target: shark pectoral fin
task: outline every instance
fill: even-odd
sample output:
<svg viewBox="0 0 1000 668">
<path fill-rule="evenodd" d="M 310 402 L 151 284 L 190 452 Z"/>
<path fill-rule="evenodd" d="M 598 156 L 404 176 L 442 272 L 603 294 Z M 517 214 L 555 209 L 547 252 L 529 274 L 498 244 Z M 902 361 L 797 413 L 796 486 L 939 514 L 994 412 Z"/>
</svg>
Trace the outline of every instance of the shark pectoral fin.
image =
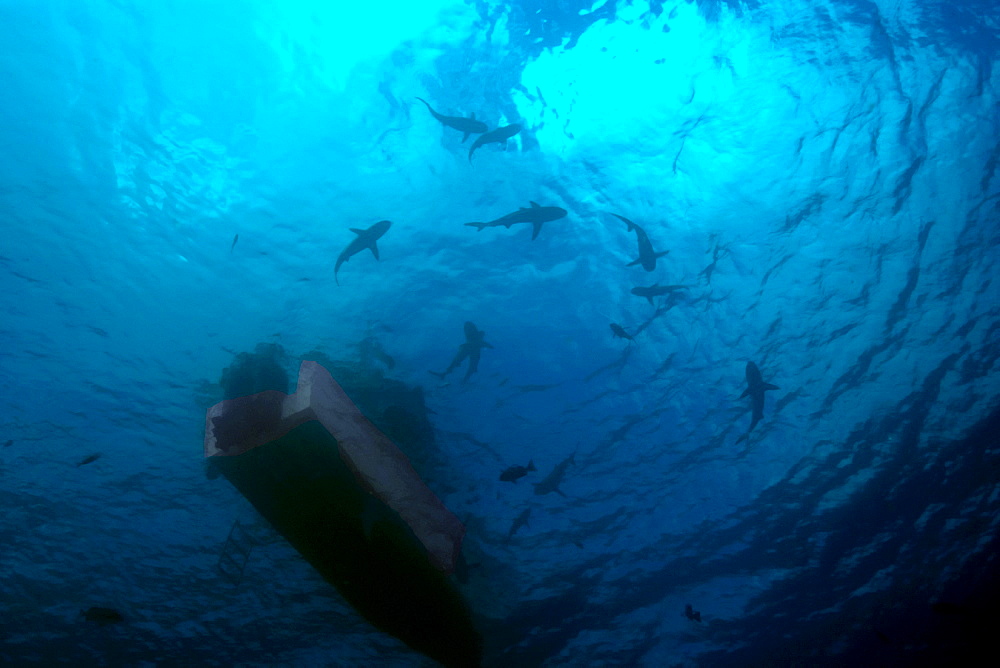
<svg viewBox="0 0 1000 668">
<path fill-rule="evenodd" d="M 494 349 L 494 346 L 484 341 L 483 343 L 482 341 L 482 347 L 487 348 Z"/>
<path fill-rule="evenodd" d="M 469 226 L 471 226 L 477 229 L 477 231 L 482 231 L 486 226 L 486 224 L 482 222 L 471 222 L 464 225 Z"/>
<path fill-rule="evenodd" d="M 540 206 L 537 202 L 533 201 L 529 201 L 530 204 L 532 208 L 540 208 Z"/>
<path fill-rule="evenodd" d="M 350 228 L 350 231 L 354 232 L 354 233 L 359 235 L 363 234 L 366 230 L 364 230 L 356 228 Z"/>
<path fill-rule="evenodd" d="M 668 250 L 666 251 L 659 252 L 655 254 L 655 257 L 658 258 L 662 257 L 666 255 L 671 251 Z"/>
<path fill-rule="evenodd" d="M 654 305 L 653 297 L 652 296 L 648 296 L 646 297 L 650 305 Z"/>
<path fill-rule="evenodd" d="M 744 398 L 749 395 L 750 391 L 750 389 L 749 387 L 743 391 L 739 398 L 741 399 Z"/>
<path fill-rule="evenodd" d="M 566 494 L 560 489 L 557 487 L 553 490 L 561 496 L 565 498 L 567 498 Z"/>
<path fill-rule="evenodd" d="M 463 144 L 468 139 L 471 134 L 470 132 L 466 131 L 463 136 L 462 140 L 461 141 Z"/>
<path fill-rule="evenodd" d="M 780 389 L 779 387 L 768 383 L 769 384 L 764 384 L 763 389 L 766 390 L 776 390 Z"/>
<path fill-rule="evenodd" d="M 374 242 L 370 245 L 369 249 L 370 248 L 376 260 L 380 260 L 379 251 L 376 243 Z"/>
<path fill-rule="evenodd" d="M 535 240 L 538 236 L 542 227 L 542 222 L 534 222 L 533 225 L 533 233 L 531 239 Z"/>
<path fill-rule="evenodd" d="M 637 265 L 641 262 L 641 258 L 639 259 L 637 259 L 627 264 L 626 266 L 633 266 Z"/>
</svg>

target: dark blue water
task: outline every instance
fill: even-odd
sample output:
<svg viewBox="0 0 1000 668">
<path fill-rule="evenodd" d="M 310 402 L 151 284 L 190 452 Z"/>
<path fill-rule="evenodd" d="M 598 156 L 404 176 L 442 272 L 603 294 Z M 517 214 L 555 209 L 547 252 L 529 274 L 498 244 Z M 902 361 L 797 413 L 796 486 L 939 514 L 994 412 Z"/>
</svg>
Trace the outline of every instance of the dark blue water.
<svg viewBox="0 0 1000 668">
<path fill-rule="evenodd" d="M 460 586 L 484 635 L 487 666 L 960 665 L 977 651 L 996 652 L 1000 494 L 1000 103 L 997 96 L 1000 12 L 993 2 L 459 2 L 380 3 L 62 2 L 0 2 L 0 553 L 0 664 L 422 666 L 430 661 L 364 622 L 226 480 L 206 478 L 201 446 L 206 408 L 223 397 L 218 381 L 236 353 L 278 343 L 289 374 L 317 352 L 423 389 L 435 433 L 428 484 L 468 527 L 463 550 L 473 568 Z M 507 141 L 469 150 L 475 139 L 435 121 L 418 96 L 440 113 L 523 129 Z M 215 566 L 235 520 L 258 541 L 238 587 Z M 439 380 L 462 341 L 464 322 L 473 321 L 489 343 L 467 383 L 465 365 Z M 334 269 L 353 232 L 390 219 L 376 258 L 365 249 Z M 532 205 L 568 212 L 542 224 L 471 228 Z M 769 384 L 756 422 L 745 373 L 750 361 Z M 559 493 L 537 494 L 534 486 L 572 454 Z M 660 256 L 650 272 L 639 263 L 640 235 L 615 215 L 634 221 Z M 501 470 L 533 460 L 538 469 L 514 484 L 498 480 Z M 92 606 L 114 608 L 125 621 L 101 624 L 79 615 Z M 632 289 L 681 285 L 647 301 Z M 394 360 L 392 367 L 370 354 L 373 341 Z M 635 340 L 612 336 L 614 322 Z"/>
</svg>

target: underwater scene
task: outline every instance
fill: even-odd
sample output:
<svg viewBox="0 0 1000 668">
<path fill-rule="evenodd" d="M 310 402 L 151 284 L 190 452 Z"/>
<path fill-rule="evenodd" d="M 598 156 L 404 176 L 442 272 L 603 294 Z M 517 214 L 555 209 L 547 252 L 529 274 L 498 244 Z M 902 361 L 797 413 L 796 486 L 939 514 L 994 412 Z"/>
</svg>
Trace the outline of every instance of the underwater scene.
<svg viewBox="0 0 1000 668">
<path fill-rule="evenodd" d="M 0 0 L 0 666 L 668 667 L 993 665 L 1000 617 L 1000 9 L 995 0 L 391 0 L 374 4 L 317 0 Z"/>
</svg>

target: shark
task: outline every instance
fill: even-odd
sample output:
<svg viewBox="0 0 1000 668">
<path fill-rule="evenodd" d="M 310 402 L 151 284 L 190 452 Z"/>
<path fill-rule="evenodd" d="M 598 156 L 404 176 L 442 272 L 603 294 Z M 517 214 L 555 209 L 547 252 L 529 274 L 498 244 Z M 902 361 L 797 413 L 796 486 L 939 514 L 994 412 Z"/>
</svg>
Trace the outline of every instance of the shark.
<svg viewBox="0 0 1000 668">
<path fill-rule="evenodd" d="M 471 146 L 469 152 L 468 157 L 470 164 L 472 161 L 472 157 L 475 151 L 482 146 L 489 143 L 496 143 L 503 144 L 505 148 L 507 140 L 519 133 L 522 129 L 522 126 L 518 124 L 513 124 L 500 127 L 480 135 Z"/>
<path fill-rule="evenodd" d="M 770 383 L 764 383 L 759 369 L 752 361 L 748 361 L 746 368 L 747 389 L 741 394 L 740 398 L 750 396 L 752 409 L 752 417 L 750 426 L 746 433 L 737 440 L 737 443 L 746 439 L 763 416 L 764 396 L 765 391 L 770 390 L 777 390 L 780 388 Z"/>
<path fill-rule="evenodd" d="M 434 110 L 427 101 L 419 97 L 415 98 L 424 103 L 433 117 L 445 126 L 458 130 L 463 132 L 463 143 L 468 139 L 471 134 L 479 134 L 487 132 L 488 127 L 484 122 L 476 120 L 474 111 L 468 118 L 457 116 L 449 116 L 443 115 Z"/>
<path fill-rule="evenodd" d="M 443 372 L 428 372 L 443 379 L 467 358 L 469 359 L 467 371 L 463 381 L 467 381 L 471 375 L 477 371 L 482 348 L 494 348 L 484 340 L 485 332 L 478 330 L 473 322 L 467 321 L 464 325 L 466 342 L 460 345 L 458 351 L 447 369 Z"/>
<path fill-rule="evenodd" d="M 567 215 L 567 211 L 561 207 L 549 206 L 542 206 L 531 200 L 529 208 L 523 207 L 516 211 L 489 222 L 471 222 L 464 225 L 474 227 L 479 231 L 489 227 L 497 227 L 502 226 L 508 228 L 517 223 L 530 223 L 533 227 L 532 240 L 536 239 L 544 223 L 562 218 Z"/>
<path fill-rule="evenodd" d="M 669 251 L 655 252 L 646 232 L 641 227 L 625 217 L 615 214 L 611 214 L 626 223 L 628 231 L 635 231 L 637 237 L 639 257 L 626 266 L 633 266 L 639 264 L 647 271 L 654 271 L 656 266 L 656 260 L 661 257 L 669 253 Z"/>
<path fill-rule="evenodd" d="M 565 496 L 559 487 L 565 475 L 567 468 L 574 463 L 575 451 L 555 466 L 555 468 L 539 483 L 535 483 L 535 495 L 543 495 L 552 492 Z"/>
<path fill-rule="evenodd" d="M 531 507 L 528 507 L 518 515 L 512 523 L 506 538 L 508 542 L 520 528 L 527 525 L 531 512 Z"/>
<path fill-rule="evenodd" d="M 614 338 L 616 337 L 625 339 L 631 342 L 634 341 L 633 336 L 628 334 L 626 330 L 620 325 L 616 323 L 611 323 L 610 328 L 612 332 Z"/>
<path fill-rule="evenodd" d="M 531 459 L 527 466 L 523 466 L 517 465 L 509 467 L 500 474 L 499 480 L 509 482 L 516 483 L 517 480 L 525 476 L 530 472 L 538 470 Z"/>
<path fill-rule="evenodd" d="M 670 294 L 675 291 L 689 288 L 685 285 L 670 285 L 662 286 L 657 283 L 653 285 L 644 287 L 640 286 L 636 287 L 631 290 L 631 294 L 646 298 L 652 306 L 654 297 Z"/>
<path fill-rule="evenodd" d="M 371 250 L 376 260 L 379 260 L 379 251 L 376 243 L 388 230 L 392 224 L 389 220 L 382 220 L 366 229 L 350 228 L 352 232 L 357 235 L 339 255 L 335 267 L 335 281 L 339 286 L 339 279 L 337 275 L 340 267 L 354 255 L 367 248 Z"/>
</svg>

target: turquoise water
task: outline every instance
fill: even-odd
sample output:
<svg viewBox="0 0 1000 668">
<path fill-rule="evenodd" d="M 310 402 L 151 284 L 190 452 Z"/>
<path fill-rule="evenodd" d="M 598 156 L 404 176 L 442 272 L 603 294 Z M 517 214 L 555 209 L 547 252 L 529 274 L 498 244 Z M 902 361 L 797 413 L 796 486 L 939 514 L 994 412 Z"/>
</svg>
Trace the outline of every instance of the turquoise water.
<svg viewBox="0 0 1000 668">
<path fill-rule="evenodd" d="M 465 554 L 474 567 L 462 589 L 478 618 L 490 666 L 905 665 L 953 660 L 983 643 L 994 622 L 1000 472 L 1000 173 L 1000 104 L 997 97 L 1000 12 L 992 2 L 523 2 L 428 0 L 420 3 L 16 1 L 0 2 L 0 314 L 0 538 L 0 662 L 10 665 L 236 665 L 422 666 L 428 661 L 360 619 L 225 480 L 206 478 L 202 453 L 205 408 L 222 398 L 217 382 L 235 354 L 268 341 L 285 349 L 289 374 L 310 351 L 351 362 L 371 337 L 395 362 L 385 375 L 423 389 L 449 479 L 427 481 L 466 525 Z M 252 528 L 258 543 L 236 588 L 215 567 L 234 520 Z M 443 114 L 524 128 L 506 142 L 469 150 L 474 140 L 434 119 L 417 96 Z M 533 202 L 567 211 L 532 235 L 530 223 L 474 229 L 464 223 L 497 220 Z M 469 320 L 490 344 L 467 382 L 465 365 L 440 379 L 462 341 Z M 392 220 L 378 244 L 379 261 L 365 248 L 333 271 L 353 232 Z M 763 416 L 752 430 L 745 369 L 749 361 L 778 389 L 764 393 Z M 612 213 L 638 224 L 660 256 L 651 272 L 637 264 L 638 234 Z M 575 452 L 559 493 L 536 495 L 532 486 Z M 79 615 L 91 605 L 119 609 L 125 621 L 99 625 Z M 514 483 L 499 481 L 502 470 L 532 460 L 539 470 Z M 654 284 L 684 286 L 648 301 L 630 290 Z M 612 336 L 610 323 L 620 324 L 635 342 Z M 703 621 L 684 617 L 689 602 Z"/>
</svg>

